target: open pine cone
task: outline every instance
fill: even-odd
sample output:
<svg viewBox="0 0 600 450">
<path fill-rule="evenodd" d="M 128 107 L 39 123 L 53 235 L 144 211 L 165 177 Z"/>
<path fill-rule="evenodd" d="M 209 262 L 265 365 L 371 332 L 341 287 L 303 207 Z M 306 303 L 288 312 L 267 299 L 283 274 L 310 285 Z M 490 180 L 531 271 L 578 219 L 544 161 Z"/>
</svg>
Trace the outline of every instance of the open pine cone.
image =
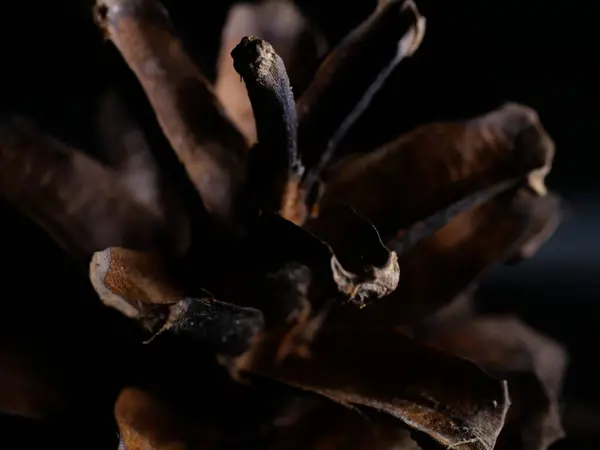
<svg viewBox="0 0 600 450">
<path fill-rule="evenodd" d="M 554 145 L 532 108 L 512 103 L 461 122 L 426 124 L 371 152 L 338 156 L 335 150 L 394 69 L 417 50 L 425 34 L 425 21 L 412 0 L 381 0 L 373 14 L 328 53 L 296 99 L 289 80 L 306 80 L 308 67 L 320 58 L 325 45 L 301 46 L 302 39 L 321 42 L 312 29 L 293 19 L 283 31 L 276 26 L 282 12 L 254 24 L 251 33 L 271 35 L 273 45 L 257 37 L 224 36 L 223 47 L 232 60 L 219 59 L 220 74 L 215 92 L 186 53 L 158 0 L 98 0 L 95 13 L 99 26 L 125 60 L 143 88 L 172 151 L 148 139 L 117 95 L 106 95 L 97 119 L 108 153 L 106 165 L 58 141 L 21 118 L 5 121 L 0 130 L 1 193 L 55 239 L 76 265 L 87 270 L 96 295 L 93 307 L 82 300 L 72 332 L 82 342 L 63 341 L 51 333 L 59 326 L 49 309 L 45 323 L 48 334 L 4 348 L 3 375 L 12 387 L 0 396 L 3 410 L 43 420 L 70 422 L 74 436 L 118 432 L 120 450 L 264 449 L 545 449 L 562 435 L 558 402 L 567 357 L 562 347 L 512 317 L 481 317 L 470 307 L 477 282 L 491 265 L 530 258 L 560 224 L 561 200 L 546 190 L 544 179 L 553 164 Z M 101 337 L 79 357 L 77 347 L 93 334 Z"/>
</svg>

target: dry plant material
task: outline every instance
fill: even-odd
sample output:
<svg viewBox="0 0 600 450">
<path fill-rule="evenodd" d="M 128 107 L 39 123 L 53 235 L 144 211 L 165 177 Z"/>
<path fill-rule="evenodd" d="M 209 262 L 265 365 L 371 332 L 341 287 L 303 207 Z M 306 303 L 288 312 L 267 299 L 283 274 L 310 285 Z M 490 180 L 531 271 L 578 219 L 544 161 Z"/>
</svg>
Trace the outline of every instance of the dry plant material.
<svg viewBox="0 0 600 450">
<path fill-rule="evenodd" d="M 520 448 L 528 450 L 545 450 L 557 440 L 564 436 L 559 410 L 559 395 L 567 363 L 566 352 L 559 344 L 550 339 L 539 334 L 517 319 L 509 317 L 480 317 L 457 327 L 438 333 L 431 331 L 427 340 L 448 351 L 475 361 L 488 371 L 508 380 L 512 404 L 505 428 L 499 441 L 499 448 L 506 449 Z"/>
<path fill-rule="evenodd" d="M 31 343 L 15 345 L 14 339 L 9 340 L 4 337 L 0 349 L 0 410 L 6 413 L 38 419 L 43 419 L 63 411 L 65 407 L 65 398 L 63 390 L 57 386 L 57 377 L 53 370 L 48 368 L 52 363 L 49 357 L 40 358 L 41 350 Z"/>
<path fill-rule="evenodd" d="M 550 194 L 545 196 L 543 201 L 538 201 L 532 204 L 531 213 L 530 215 L 531 219 L 529 235 L 521 244 L 508 260 L 507 263 L 512 264 L 516 264 L 522 261 L 532 258 L 548 239 L 550 239 L 559 226 L 564 215 L 565 205 L 561 198 L 557 195 Z M 526 195 L 524 192 L 520 195 Z"/>
<path fill-rule="evenodd" d="M 364 156 L 350 159 L 347 164 L 340 164 L 337 173 L 328 181 L 319 207 L 320 211 L 340 205 L 349 205 L 374 223 L 380 231 L 384 241 L 404 229 L 472 193 L 509 180 L 522 179 L 539 195 L 545 194 L 544 178 L 551 166 L 554 154 L 554 144 L 540 123 L 536 113 L 532 109 L 516 104 L 508 104 L 490 113 L 461 123 L 435 123 L 423 126 Z"/>
<path fill-rule="evenodd" d="M 341 208 L 319 216 L 319 218 L 306 223 L 306 228 L 320 238 L 327 242 L 333 253 L 331 264 L 333 277 L 341 292 L 346 293 L 351 301 L 365 307 L 366 302 L 374 298 L 382 298 L 394 291 L 399 283 L 399 270 L 397 254 L 384 245 L 376 228 L 367 220 L 357 214 L 350 208 Z"/>
<path fill-rule="evenodd" d="M 118 310 L 125 315 L 136 320 L 154 335 L 169 330 L 176 334 L 188 334 L 191 338 L 214 344 L 219 352 L 237 354 L 245 351 L 254 337 L 264 326 L 263 317 L 260 311 L 221 302 L 204 293 L 204 297 L 187 297 L 176 277 L 172 275 L 165 265 L 164 260 L 159 253 L 143 253 L 114 247 L 94 254 L 90 267 L 90 276 L 91 282 L 104 304 Z"/>
<path fill-rule="evenodd" d="M 117 245 L 145 250 L 165 244 L 164 225 L 152 212 L 130 195 L 128 190 L 114 173 L 86 155 L 73 149 L 38 130 L 31 122 L 17 118 L 2 124 L 0 128 L 0 154 L 2 173 L 0 184 L 0 193 L 33 219 L 74 258 L 81 263 L 86 262 L 92 253 L 112 245 Z"/>
<path fill-rule="evenodd" d="M 107 164 L 114 168 L 121 176 L 123 182 L 137 200 L 157 215 L 164 215 L 161 211 L 161 190 L 160 170 L 152 154 L 142 130 L 128 111 L 126 106 L 114 90 L 109 90 L 101 98 L 96 119 L 99 140 L 101 144 L 103 156 L 107 158 Z"/>
<path fill-rule="evenodd" d="M 233 122 L 246 137 L 248 142 L 253 143 L 257 140 L 254 118 L 250 102 L 245 93 L 245 88 L 231 63 L 230 51 L 246 36 L 256 36 L 269 42 L 285 63 L 290 81 L 298 96 L 298 87 L 303 85 L 308 77 L 312 75 L 312 68 L 325 51 L 326 46 L 317 32 L 310 25 L 292 1 L 288 0 L 264 0 L 254 3 L 240 3 L 232 5 L 223 31 L 221 48 L 217 64 L 217 78 L 214 91 Z"/>
<path fill-rule="evenodd" d="M 412 440 L 408 431 L 398 426 L 380 421 L 372 420 L 367 416 L 358 414 L 354 411 L 334 405 L 321 402 L 301 415 L 293 424 L 282 431 L 275 443 L 269 448 L 276 450 L 324 449 L 335 450 L 420 450 L 419 446 Z"/>
<path fill-rule="evenodd" d="M 125 388 L 119 395 L 115 405 L 115 416 L 120 432 L 120 439 L 124 448 L 128 450 L 177 450 L 191 448 L 199 448 L 208 449 L 217 448 L 218 436 L 208 428 L 194 428 L 186 426 L 186 419 L 179 416 L 177 411 L 164 404 L 160 399 L 150 393 L 134 388 Z M 195 435 L 190 436 L 189 431 L 193 431 Z M 187 445 L 194 442 L 195 446 Z"/>
<path fill-rule="evenodd" d="M 169 236 L 179 254 L 184 254 L 190 243 L 190 227 L 189 218 L 182 200 L 174 189 L 169 184 L 152 152 L 143 130 L 115 89 L 105 92 L 100 99 L 95 120 L 97 133 L 102 155 L 106 160 L 107 164 L 117 172 L 122 182 L 136 200 L 145 205 L 148 210 L 167 224 Z"/>
<path fill-rule="evenodd" d="M 226 116 L 207 81 L 186 53 L 181 42 L 173 35 L 166 13 L 160 4 L 151 0 L 121 1 L 106 0 L 97 3 L 97 18 L 102 28 L 117 47 L 137 77 L 145 91 L 166 136 L 200 194 L 204 204 L 213 217 L 233 231 L 238 231 L 242 218 L 238 215 L 246 186 L 245 160 L 247 151 L 244 138 Z"/>
<path fill-rule="evenodd" d="M 285 63 L 272 45 L 260 37 L 244 37 L 232 51 L 232 67 L 242 76 L 256 125 L 257 143 L 250 149 L 242 133 L 230 121 L 208 82 L 186 53 L 158 0 L 97 0 L 97 21 L 144 89 L 163 132 L 195 190 L 179 211 L 184 220 L 192 216 L 188 238 L 180 220 L 171 220 L 168 184 L 138 126 L 115 99 L 107 96 L 98 124 L 109 168 L 20 122 L 9 122 L 0 129 L 0 151 L 5 175 L 0 183 L 0 192 L 49 231 L 77 261 L 89 259 L 89 280 L 102 303 L 123 315 L 123 353 L 110 385 L 118 395 L 114 412 L 120 433 L 120 446 L 132 450 L 275 448 L 370 448 L 492 450 L 497 443 L 532 450 L 542 449 L 560 435 L 556 405 L 562 369 L 546 368 L 542 354 L 555 347 L 517 328 L 494 335 L 495 326 L 461 328 L 478 346 L 463 348 L 451 335 L 457 330 L 443 308 L 462 300 L 467 307 L 475 284 L 492 264 L 532 256 L 560 223 L 561 203 L 545 191 L 544 178 L 551 168 L 555 146 L 531 108 L 510 103 L 484 115 L 460 122 L 428 124 L 370 153 L 336 161 L 335 148 L 401 60 L 413 54 L 422 42 L 425 21 L 411 0 L 379 1 L 376 11 L 329 53 L 296 105 Z M 466 306 L 460 323 L 481 323 Z M 499 348 L 503 353 L 499 361 L 492 357 Z M 440 352 L 422 341 L 447 349 Z"/>
<path fill-rule="evenodd" d="M 300 147 L 304 161 L 309 171 L 306 176 L 306 190 L 310 192 L 320 173 L 331 160 L 338 144 L 368 106 L 374 96 L 401 60 L 412 55 L 419 47 L 425 33 L 425 20 L 419 13 L 416 6 L 412 1 L 384 0 L 378 2 L 376 11 L 332 50 L 318 69 L 314 79 L 298 102 L 298 111 L 300 131 Z"/>
<path fill-rule="evenodd" d="M 297 145 L 297 122 L 294 98 L 283 61 L 270 44 L 257 38 L 245 37 L 231 52 L 235 68 L 245 82 L 255 118 L 258 142 L 251 152 L 249 166 L 251 184 L 255 187 L 259 209 L 269 212 L 282 211 L 282 216 L 288 218 L 293 217 L 296 213 L 292 209 L 296 206 L 298 195 L 298 185 L 303 172 L 303 168 L 298 156 Z"/>
<path fill-rule="evenodd" d="M 275 362 L 280 337 L 275 334 L 264 340 L 243 358 L 238 369 L 262 375 L 324 396 L 345 406 L 376 411 L 397 419 L 445 446 L 467 449 L 489 449 L 494 447 L 496 438 L 503 424 L 509 402 L 505 384 L 489 376 L 472 363 L 436 352 L 420 346 L 402 334 L 383 331 L 325 327 L 311 346 L 309 358 L 290 354 L 284 361 Z M 411 362 L 398 365 L 398 361 Z"/>
<path fill-rule="evenodd" d="M 515 195 L 501 196 L 487 203 L 462 213 L 436 232 L 424 238 L 420 242 L 399 252 L 399 263 L 402 270 L 402 281 L 396 290 L 359 314 L 349 310 L 340 311 L 340 320 L 346 323 L 356 320 L 366 326 L 395 328 L 399 325 L 415 323 L 451 303 L 481 278 L 490 267 L 504 262 L 526 245 L 533 239 L 539 239 L 539 226 L 543 223 L 556 223 L 560 221 L 562 210 L 556 196 L 537 197 L 526 190 L 521 190 Z"/>
</svg>

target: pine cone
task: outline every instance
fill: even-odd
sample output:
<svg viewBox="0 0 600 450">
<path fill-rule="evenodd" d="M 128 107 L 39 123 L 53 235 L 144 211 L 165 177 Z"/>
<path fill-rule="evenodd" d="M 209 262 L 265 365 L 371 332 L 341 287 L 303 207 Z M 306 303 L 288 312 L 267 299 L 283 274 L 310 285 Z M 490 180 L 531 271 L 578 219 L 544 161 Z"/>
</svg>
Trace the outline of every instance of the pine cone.
<svg viewBox="0 0 600 450">
<path fill-rule="evenodd" d="M 472 296 L 481 277 L 493 265 L 530 258 L 559 225 L 563 208 L 560 197 L 547 191 L 544 181 L 552 166 L 555 146 L 533 109 L 510 102 L 484 115 L 459 121 L 426 124 L 370 152 L 339 155 L 335 151 L 392 72 L 420 48 L 426 22 L 412 0 L 381 0 L 373 14 L 330 50 L 312 74 L 327 45 L 301 17 L 275 32 L 277 23 L 288 10 L 270 10 L 271 23 L 247 5 L 255 32 L 270 35 L 273 42 L 247 35 L 232 49 L 235 30 L 225 36 L 215 90 L 192 61 L 158 0 L 98 0 L 95 12 L 98 24 L 141 84 L 168 144 L 150 141 L 119 96 L 111 92 L 105 97 L 97 118 L 109 164 L 102 163 L 44 133 L 31 122 L 17 117 L 0 126 L 1 194 L 51 235 L 75 266 L 90 272 L 78 295 L 92 302 L 70 303 L 72 323 L 65 320 L 65 307 L 49 308 L 35 335 L 7 346 L 2 356 L 13 391 L 0 396 L 3 410 L 52 422 L 57 417 L 70 424 L 73 436 L 119 433 L 118 449 L 136 450 L 265 448 L 272 449 L 545 449 L 562 435 L 558 403 L 567 357 L 562 347 L 511 317 L 482 317 L 472 307 Z M 64 298 L 73 298 L 74 285 L 56 281 L 67 289 Z M 52 331 L 70 329 L 68 341 Z M 88 345 L 80 359 L 78 345 Z M 292 83 L 303 85 L 294 96 Z"/>
</svg>

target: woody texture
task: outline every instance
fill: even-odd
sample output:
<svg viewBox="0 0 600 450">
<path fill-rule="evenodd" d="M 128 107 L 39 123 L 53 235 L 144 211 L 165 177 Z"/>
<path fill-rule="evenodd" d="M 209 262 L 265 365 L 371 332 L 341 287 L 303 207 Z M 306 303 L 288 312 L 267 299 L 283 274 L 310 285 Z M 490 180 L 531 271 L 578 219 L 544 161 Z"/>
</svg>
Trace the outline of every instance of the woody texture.
<svg viewBox="0 0 600 450">
<path fill-rule="evenodd" d="M 98 32 L 143 93 L 150 114 L 144 120 L 131 113 L 130 100 L 111 89 L 103 94 L 94 117 L 102 159 L 63 141 L 32 120 L 15 113 L 0 120 L 0 195 L 55 243 L 26 264 L 48 272 L 58 259 L 68 260 L 70 278 L 54 278 L 34 320 L 25 309 L 0 349 L 0 408 L 8 413 L 70 427 L 79 448 L 93 448 L 102 435 L 119 450 L 202 450 L 257 449 L 280 450 L 544 450 L 563 436 L 559 399 L 568 356 L 562 346 L 510 315 L 483 315 L 472 306 L 477 287 L 491 267 L 530 259 L 560 225 L 564 201 L 544 183 L 555 158 L 555 145 L 533 108 L 510 101 L 482 114 L 457 121 L 425 123 L 367 151 L 354 151 L 345 139 L 393 73 L 401 72 L 426 39 L 429 24 L 413 0 L 382 0 L 356 28 L 332 46 L 311 18 L 282 0 L 247 3 L 232 11 L 222 36 L 215 82 L 205 75 L 171 19 L 169 8 L 158 0 L 98 0 L 91 10 Z"/>
</svg>

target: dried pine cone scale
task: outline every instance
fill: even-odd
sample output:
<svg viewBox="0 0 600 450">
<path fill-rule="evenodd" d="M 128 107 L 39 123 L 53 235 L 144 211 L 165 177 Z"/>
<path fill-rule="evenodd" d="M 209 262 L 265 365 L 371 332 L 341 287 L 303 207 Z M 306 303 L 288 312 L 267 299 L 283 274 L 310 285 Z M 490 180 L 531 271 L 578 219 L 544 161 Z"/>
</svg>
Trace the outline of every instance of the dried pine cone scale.
<svg viewBox="0 0 600 450">
<path fill-rule="evenodd" d="M 444 334 L 423 333 L 418 324 L 444 306 L 459 300 L 488 267 L 516 256 L 531 256 L 560 220 L 560 205 L 542 183 L 552 164 L 554 146 L 533 110 L 513 103 L 465 122 L 428 124 L 366 155 L 335 161 L 335 148 L 395 66 L 419 47 L 425 23 L 412 1 L 381 1 L 374 13 L 331 52 L 296 105 L 283 62 L 271 45 L 257 38 L 246 38 L 232 51 L 233 63 L 245 82 L 256 123 L 258 142 L 251 148 L 225 114 L 211 88 L 177 40 L 161 5 L 155 0 L 99 0 L 96 12 L 100 25 L 139 80 L 174 151 L 196 189 L 198 198 L 179 207 L 188 219 L 200 210 L 208 225 L 184 238 L 186 218 L 178 221 L 175 232 L 165 203 L 160 168 L 140 149 L 138 163 L 110 169 L 55 142 L 30 126 L 6 124 L 0 154 L 11 177 L 1 182 L 2 193 L 46 228 L 77 261 L 94 252 L 89 277 L 100 299 L 144 327 L 150 339 L 140 358 L 168 358 L 168 348 L 197 349 L 201 371 L 172 359 L 168 371 L 138 371 L 139 381 L 129 379 L 116 404 L 115 414 L 125 449 L 236 448 L 248 443 L 278 449 L 297 432 L 311 433 L 316 424 L 306 420 L 323 409 L 331 426 L 301 448 L 343 448 L 341 437 L 357 417 L 320 399 L 374 414 L 374 426 L 356 425 L 356 448 L 416 448 L 402 428 L 407 427 L 424 447 L 490 450 L 495 447 L 543 449 L 562 434 L 556 407 L 564 362 L 548 369 L 541 364 L 513 364 L 511 353 L 495 364 L 485 359 L 485 349 L 503 349 L 504 340 L 482 339 L 481 350 L 466 350 Z M 252 410 L 256 397 L 273 398 L 280 394 L 266 379 L 318 395 L 299 400 L 303 407 L 294 408 L 295 389 L 281 393 L 286 407 L 256 411 L 257 429 L 249 434 L 235 429 L 239 424 L 199 405 L 194 412 L 176 385 L 180 370 L 204 374 L 224 401 L 237 391 L 239 408 Z M 155 196 L 140 195 L 130 177 L 146 173 Z M 512 379 L 515 397 L 529 412 L 508 416 Z M 540 400 L 528 403 L 526 386 L 516 374 L 525 372 Z M 215 355 L 228 371 L 219 372 L 208 355 Z M 228 378 L 249 378 L 250 385 L 239 385 Z M 53 199 L 53 203 L 35 202 L 36 194 Z M 480 339 L 476 328 L 463 339 Z M 275 425 L 278 416 L 287 417 L 286 425 Z M 541 347 L 552 351 L 557 345 L 547 341 Z M 532 332 L 523 331 L 525 341 L 533 342 Z M 531 346 L 523 351 L 534 356 L 538 351 Z M 323 181 L 324 170 L 335 165 Z M 313 192 L 321 192 L 315 206 Z"/>
</svg>

